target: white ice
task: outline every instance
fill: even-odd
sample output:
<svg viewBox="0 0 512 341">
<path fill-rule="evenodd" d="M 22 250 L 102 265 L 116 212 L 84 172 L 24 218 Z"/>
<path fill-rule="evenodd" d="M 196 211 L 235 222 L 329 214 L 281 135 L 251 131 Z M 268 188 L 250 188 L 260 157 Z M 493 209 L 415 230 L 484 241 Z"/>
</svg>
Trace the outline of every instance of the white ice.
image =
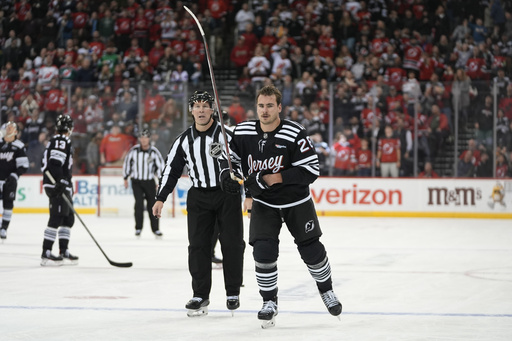
<svg viewBox="0 0 512 341">
<path fill-rule="evenodd" d="M 300 257 L 287 230 L 283 226 L 279 262 L 279 314 L 274 328 L 262 330 L 256 315 L 262 304 L 255 280 L 251 246 L 246 249 L 241 305 L 233 318 L 225 306 L 222 270 L 214 270 L 209 316 L 200 318 L 187 318 L 184 306 L 192 294 L 187 264 L 187 234 L 185 217 L 162 219 L 163 239 L 157 241 L 146 224 L 140 239 L 134 237 L 133 218 L 99 218 L 89 215 L 82 215 L 83 220 L 109 257 L 116 262 L 133 262 L 133 268 L 115 268 L 108 263 L 78 220 L 72 230 L 70 250 L 80 257 L 80 265 L 54 268 L 39 266 L 44 229 L 48 218 L 45 214 L 14 214 L 7 238 L 0 246 L 0 340 L 309 340 L 380 340 L 512 340 L 512 224 L 510 220 L 377 218 L 320 218 L 323 236 L 332 268 L 335 291 L 343 304 L 341 320 L 327 314 L 314 283 Z"/>
</svg>

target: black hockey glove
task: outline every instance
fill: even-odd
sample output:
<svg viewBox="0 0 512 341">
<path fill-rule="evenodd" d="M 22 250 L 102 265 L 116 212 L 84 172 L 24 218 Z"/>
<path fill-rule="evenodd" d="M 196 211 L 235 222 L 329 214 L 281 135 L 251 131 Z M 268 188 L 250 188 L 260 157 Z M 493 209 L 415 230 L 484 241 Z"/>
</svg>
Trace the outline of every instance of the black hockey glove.
<svg viewBox="0 0 512 341">
<path fill-rule="evenodd" d="M 263 179 L 263 175 L 271 173 L 270 171 L 266 170 L 265 171 L 261 171 L 256 173 L 252 173 L 245 181 L 244 183 L 246 187 L 247 188 L 248 188 L 252 197 L 256 197 L 262 194 L 264 190 L 268 189 L 269 187 L 265 181 Z"/>
<path fill-rule="evenodd" d="M 14 200 L 15 198 L 16 191 L 17 185 L 17 179 L 14 175 L 9 175 L 4 183 L 3 188 L 3 192 L 4 198 Z"/>
<path fill-rule="evenodd" d="M 54 192 L 55 196 L 59 196 L 66 191 L 66 188 L 69 187 L 69 181 L 65 180 L 66 179 L 62 179 L 55 183 L 55 185 Z"/>
<path fill-rule="evenodd" d="M 220 181 L 221 189 L 226 193 L 234 195 L 240 194 L 240 184 L 235 180 L 231 179 L 231 176 L 229 170 L 224 170 L 220 175 Z M 241 178 L 241 177 L 235 174 L 235 176 Z"/>
</svg>

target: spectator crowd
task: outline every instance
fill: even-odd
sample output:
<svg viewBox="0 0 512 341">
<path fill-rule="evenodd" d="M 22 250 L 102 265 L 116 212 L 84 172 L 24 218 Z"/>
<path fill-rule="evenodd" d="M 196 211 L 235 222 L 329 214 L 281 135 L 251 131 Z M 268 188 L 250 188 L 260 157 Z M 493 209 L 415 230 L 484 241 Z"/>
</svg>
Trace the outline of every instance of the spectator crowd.
<svg viewBox="0 0 512 341">
<path fill-rule="evenodd" d="M 20 139 L 26 144 L 32 173 L 38 173 L 45 144 L 54 132 L 55 118 L 62 113 L 70 114 L 75 123 L 72 139 L 75 150 L 74 172 L 95 174 L 100 165 L 120 165 L 143 125 L 150 129 L 152 143 L 165 155 L 172 141 L 183 129 L 184 92 L 209 86 L 208 67 L 202 37 L 183 6 L 189 7 L 198 16 L 206 35 L 214 70 L 231 70 L 236 76 L 238 88 L 225 108 L 232 123 L 255 118 L 254 97 L 256 90 L 267 83 L 275 84 L 282 92 L 282 116 L 300 123 L 307 129 L 320 157 L 322 175 L 353 176 L 405 176 L 436 177 L 445 175 L 443 165 L 456 141 L 462 150 L 447 162 L 455 163 L 458 177 L 512 177 L 512 85 L 509 78 L 512 70 L 512 1 L 500 0 L 310 0 L 195 1 L 121 0 L 117 1 L 75 0 L 30 1 L 2 1 L 0 11 L 0 80 L 1 122 L 14 121 L 19 125 Z M 413 169 L 415 156 L 420 169 Z"/>
</svg>

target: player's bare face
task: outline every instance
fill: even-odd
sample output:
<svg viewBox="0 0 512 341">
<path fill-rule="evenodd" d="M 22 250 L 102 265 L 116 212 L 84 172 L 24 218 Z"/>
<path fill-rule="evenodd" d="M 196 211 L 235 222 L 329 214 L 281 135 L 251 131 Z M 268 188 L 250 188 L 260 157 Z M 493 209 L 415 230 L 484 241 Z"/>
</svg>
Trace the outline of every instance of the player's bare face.
<svg viewBox="0 0 512 341">
<path fill-rule="evenodd" d="M 195 122 L 195 126 L 198 131 L 205 131 L 211 126 L 213 122 L 212 117 L 213 110 L 210 106 L 208 102 L 195 102 L 192 108 L 192 114 L 194 118 Z"/>
<path fill-rule="evenodd" d="M 275 95 L 268 96 L 260 95 L 257 101 L 257 112 L 260 123 L 261 129 L 264 131 L 272 131 L 276 129 L 280 124 L 280 120 L 279 115 L 281 111 L 281 104 L 278 105 L 276 99 Z"/>
</svg>

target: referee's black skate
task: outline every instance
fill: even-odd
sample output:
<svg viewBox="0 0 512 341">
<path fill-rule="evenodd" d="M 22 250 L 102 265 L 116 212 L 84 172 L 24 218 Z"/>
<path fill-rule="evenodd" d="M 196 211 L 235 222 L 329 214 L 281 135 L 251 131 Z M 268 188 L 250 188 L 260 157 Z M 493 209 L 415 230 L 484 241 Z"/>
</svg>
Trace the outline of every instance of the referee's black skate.
<svg viewBox="0 0 512 341">
<path fill-rule="evenodd" d="M 329 290 L 323 293 L 320 293 L 322 299 L 330 314 L 339 318 L 337 319 L 341 318 L 338 316 L 341 314 L 342 310 L 342 306 L 337 297 L 333 291 L 334 290 Z"/>
<path fill-rule="evenodd" d="M 56 256 L 52 254 L 50 250 L 44 250 L 41 257 L 41 266 L 61 266 L 64 259 L 60 256 Z"/>
<path fill-rule="evenodd" d="M 277 301 L 277 297 L 274 297 L 272 300 L 264 301 L 262 308 L 258 313 L 258 318 L 261 322 L 261 327 L 264 329 L 270 328 L 275 326 L 275 318 L 278 314 Z"/>
<path fill-rule="evenodd" d="M 0 230 L 0 238 L 2 241 L 2 242 L 6 239 L 7 235 L 6 229 L 2 228 Z"/>
<path fill-rule="evenodd" d="M 189 317 L 199 317 L 208 315 L 208 311 L 209 299 L 205 299 L 198 297 L 194 297 L 188 301 L 186 305 L 187 310 L 188 308 L 187 315 Z"/>
<path fill-rule="evenodd" d="M 239 296 L 227 296 L 226 305 L 228 310 L 230 310 L 232 314 L 233 317 L 234 315 L 234 310 L 238 309 L 240 306 Z"/>
<path fill-rule="evenodd" d="M 68 249 L 65 252 L 60 254 L 60 258 L 61 256 L 63 260 L 62 265 L 74 265 L 78 264 L 79 257 L 71 254 Z"/>
</svg>

